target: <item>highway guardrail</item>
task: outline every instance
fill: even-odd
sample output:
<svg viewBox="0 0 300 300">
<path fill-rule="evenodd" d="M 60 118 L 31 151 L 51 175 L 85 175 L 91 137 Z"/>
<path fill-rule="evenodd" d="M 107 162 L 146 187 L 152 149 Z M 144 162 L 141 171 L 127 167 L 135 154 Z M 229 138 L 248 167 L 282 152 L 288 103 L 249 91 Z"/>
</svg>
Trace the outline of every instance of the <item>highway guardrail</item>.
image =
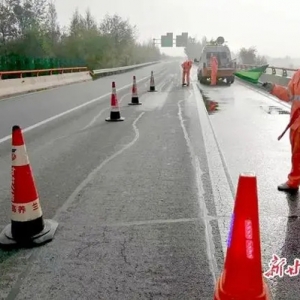
<svg viewBox="0 0 300 300">
<path fill-rule="evenodd" d="M 152 65 L 161 62 L 159 61 L 145 63 L 115 68 L 103 69 L 90 71 L 87 67 L 59 68 L 53 69 L 28 70 L 10 71 L 0 71 L 0 98 L 46 89 L 79 82 L 87 81 L 114 74 L 123 73 L 132 70 Z"/>
<path fill-rule="evenodd" d="M 287 86 L 290 80 L 293 75 L 297 70 L 298 69 L 291 68 L 277 67 L 273 66 L 269 66 L 261 76 L 259 81 L 266 82 L 271 82 L 275 84 L 284 85 L 282 86 Z M 260 66 L 248 65 L 237 65 L 237 70 L 248 70 L 255 67 L 259 67 Z"/>
<path fill-rule="evenodd" d="M 296 73 L 297 69 L 292 68 L 278 67 L 274 66 L 270 66 L 266 69 L 265 73 L 271 75 L 275 76 L 279 76 L 289 78 L 291 78 L 295 71 Z M 260 66 L 254 65 L 249 65 L 243 64 L 245 65 L 237 65 L 237 69 L 242 70 L 247 70 L 253 68 L 258 67 Z"/>
<path fill-rule="evenodd" d="M 48 75 L 60 74 L 69 73 L 80 72 L 84 72 L 88 71 L 88 67 L 73 67 L 71 68 L 64 68 L 44 69 L 28 70 L 8 71 L 0 71 L 0 80 L 7 80 L 17 78 L 21 78 L 28 77 L 29 74 L 34 75 L 29 77 L 37 77 L 41 75 L 43 76 Z M 5 77 L 10 76 L 14 78 L 2 78 Z"/>
<path fill-rule="evenodd" d="M 0 80 L 8 80 L 16 78 L 33 77 L 43 76 L 48 75 L 53 75 L 69 73 L 80 72 L 84 72 L 89 71 L 92 78 L 96 79 L 100 77 L 109 76 L 109 75 L 123 73 L 132 70 L 152 65 L 161 62 L 159 61 L 149 62 L 145 63 L 113 68 L 100 69 L 91 71 L 86 67 L 59 68 L 49 69 L 24 70 L 10 71 L 0 71 Z"/>
<path fill-rule="evenodd" d="M 101 77 L 122 73 L 136 69 L 148 66 L 161 62 L 162 61 L 152 61 L 154 62 L 149 62 L 145 63 L 121 67 L 104 69 L 94 70 L 90 72 L 93 79 L 97 79 Z"/>
</svg>

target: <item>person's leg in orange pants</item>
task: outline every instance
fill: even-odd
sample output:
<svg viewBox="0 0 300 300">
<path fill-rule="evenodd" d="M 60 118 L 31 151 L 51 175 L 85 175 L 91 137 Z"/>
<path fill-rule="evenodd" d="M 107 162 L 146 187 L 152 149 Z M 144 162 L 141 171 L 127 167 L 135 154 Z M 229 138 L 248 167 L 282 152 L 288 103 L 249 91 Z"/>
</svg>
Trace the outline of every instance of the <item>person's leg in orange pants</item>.
<svg viewBox="0 0 300 300">
<path fill-rule="evenodd" d="M 290 129 L 290 136 L 291 150 L 292 154 L 291 161 L 292 165 L 290 174 L 288 176 L 288 181 L 285 183 L 278 186 L 278 190 L 281 191 L 292 193 L 297 192 L 300 184 L 300 128 L 296 129 Z"/>
<path fill-rule="evenodd" d="M 185 83 L 186 76 L 186 72 L 184 69 L 182 72 L 182 85 L 186 84 Z"/>
<path fill-rule="evenodd" d="M 216 73 L 212 68 L 211 75 L 211 85 L 216 85 Z"/>
<path fill-rule="evenodd" d="M 187 81 L 186 80 L 188 87 L 190 84 L 190 70 L 188 70 L 186 74 L 186 79 Z"/>
<path fill-rule="evenodd" d="M 211 85 L 216 85 L 217 81 L 217 67 L 215 63 L 213 62 L 211 65 Z"/>
<path fill-rule="evenodd" d="M 291 171 L 289 175 L 288 176 L 288 180 L 287 185 L 293 188 L 298 188 L 300 184 L 300 128 L 296 129 L 290 129 L 290 139 L 292 154 L 292 160 L 291 158 L 292 166 Z"/>
</svg>

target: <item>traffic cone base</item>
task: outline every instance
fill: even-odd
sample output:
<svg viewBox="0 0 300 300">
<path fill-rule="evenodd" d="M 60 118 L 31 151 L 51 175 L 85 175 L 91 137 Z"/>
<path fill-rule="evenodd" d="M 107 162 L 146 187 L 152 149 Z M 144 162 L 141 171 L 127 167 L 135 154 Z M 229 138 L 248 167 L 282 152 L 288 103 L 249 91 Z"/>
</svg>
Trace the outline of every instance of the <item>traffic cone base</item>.
<svg viewBox="0 0 300 300">
<path fill-rule="evenodd" d="M 214 296 L 214 300 L 271 300 L 269 289 L 264 280 L 263 283 L 263 290 L 261 294 L 257 295 L 254 290 L 255 295 L 253 295 L 251 290 L 247 291 L 247 296 L 246 294 L 240 295 L 241 294 L 226 293 L 223 288 L 224 274 L 225 273 L 222 273 L 217 283 Z"/>
<path fill-rule="evenodd" d="M 131 103 L 128 103 L 128 105 L 143 105 L 141 104 L 143 103 L 139 102 L 139 98 L 137 97 L 132 97 Z"/>
<path fill-rule="evenodd" d="M 12 194 L 11 217 L 11 224 L 7 225 L 0 235 L 0 246 L 7 247 L 7 246 L 16 245 L 25 246 L 34 244 L 39 245 L 43 244 L 52 240 L 58 226 L 58 223 L 50 220 L 44 221 L 42 212 L 33 174 L 27 153 L 23 135 L 21 128 L 15 124 L 12 129 L 12 179 L 11 190 Z"/>
<path fill-rule="evenodd" d="M 114 122 L 123 121 L 126 119 L 122 117 L 121 116 L 121 115 L 118 102 L 116 91 L 116 87 L 115 82 L 112 82 L 112 87 L 111 102 L 111 106 L 110 117 L 106 118 L 105 121 L 110 122 Z"/>
<path fill-rule="evenodd" d="M 14 238 L 16 240 L 29 238 L 35 235 L 44 230 L 44 222 L 43 217 L 42 215 L 37 218 L 31 221 L 22 222 L 20 221 L 14 221 L 12 218 L 11 225 L 11 233 Z"/>
<path fill-rule="evenodd" d="M 148 92 L 157 92 L 157 90 L 155 90 L 155 86 L 151 86 Z"/>
<path fill-rule="evenodd" d="M 123 121 L 126 119 L 123 117 L 121 117 L 120 111 L 111 111 L 110 116 L 110 117 L 105 119 L 105 121 L 110 122 L 114 122 Z"/>
<path fill-rule="evenodd" d="M 42 221 L 44 225 L 42 230 L 36 234 L 32 236 L 28 236 L 25 238 L 15 238 L 12 233 L 12 224 L 7 225 L 1 233 L 0 236 L 0 246 L 3 248 L 14 246 L 22 246 L 26 247 L 26 246 L 30 247 L 35 246 L 40 246 L 49 242 L 53 240 L 54 236 L 59 224 L 56 221 L 47 219 Z M 34 223 L 32 222 L 32 226 L 31 230 L 34 230 L 33 225 L 34 227 Z M 25 227 L 29 228 L 28 227 L 27 224 Z"/>
</svg>

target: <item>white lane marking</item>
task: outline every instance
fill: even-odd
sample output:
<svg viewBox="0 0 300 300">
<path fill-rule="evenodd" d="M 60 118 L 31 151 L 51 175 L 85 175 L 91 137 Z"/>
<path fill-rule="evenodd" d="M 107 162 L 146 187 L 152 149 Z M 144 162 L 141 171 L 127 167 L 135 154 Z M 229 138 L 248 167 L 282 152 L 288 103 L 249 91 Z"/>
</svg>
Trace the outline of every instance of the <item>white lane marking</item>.
<svg viewBox="0 0 300 300">
<path fill-rule="evenodd" d="M 166 78 L 156 86 L 157 91 L 161 92 L 163 87 L 166 83 L 166 81 L 167 83 Z"/>
<path fill-rule="evenodd" d="M 49 141 L 41 146 L 38 150 L 40 150 L 43 148 L 47 147 L 55 142 L 56 142 L 62 139 L 67 138 L 73 133 L 61 136 Z M 78 131 L 79 132 L 81 132 L 87 129 L 93 125 L 97 118 L 99 118 L 102 114 L 103 112 L 107 111 L 110 107 L 109 105 L 108 107 L 101 110 L 98 114 L 92 121 L 94 121 L 92 124 L 92 122 L 83 128 Z M 152 94 L 146 93 L 140 97 L 141 100 L 146 98 L 147 97 L 151 95 Z M 123 95 L 120 100 L 119 102 L 121 103 L 125 97 L 131 94 L 132 93 L 128 93 L 124 95 Z M 156 87 L 158 87 L 164 83 L 164 81 L 163 81 Z"/>
<path fill-rule="evenodd" d="M 142 112 L 135 120 L 132 125 L 133 128 L 135 133 L 135 136 L 133 140 L 118 151 L 106 159 L 91 172 L 86 178 L 74 191 L 61 207 L 62 208 L 58 209 L 53 219 L 57 219 L 57 218 L 61 212 L 66 211 L 79 194 L 97 174 L 105 165 L 114 159 L 135 144 L 139 138 L 140 134 L 138 129 L 136 125 L 137 123 L 141 118 L 144 114 L 146 112 Z"/>
<path fill-rule="evenodd" d="M 173 87 L 174 83 L 174 76 L 172 76 L 173 74 L 170 75 L 170 80 L 167 81 L 166 79 L 163 85 L 162 83 L 161 89 L 160 87 L 159 91 L 162 92 L 163 88 L 166 88 L 165 93 L 169 93 Z"/>
<path fill-rule="evenodd" d="M 18 98 L 26 96 L 32 96 L 30 95 L 41 93 L 55 90 L 61 88 L 71 86 L 77 84 L 83 84 L 87 82 L 93 82 L 93 80 L 92 78 L 87 80 L 75 82 L 64 85 L 56 86 L 48 88 L 41 90 L 29 92 L 25 92 L 19 95 L 15 95 L 10 97 L 11 96 L 8 96 L 5 98 L 0 99 L 0 101 L 4 101 Z M 121 75 L 119 74 L 114 74 L 117 75 Z M 145 78 L 149 77 L 151 76 L 148 76 Z M 130 71 L 133 72 L 134 70 Z M 150 65 L 149 68 L 151 67 Z M 164 62 L 163 64 L 165 64 Z M 111 74 L 110 76 L 112 76 Z M 107 77 L 109 77 L 108 75 Z M 139 82 L 138 80 L 137 82 Z"/>
<path fill-rule="evenodd" d="M 35 124 L 23 129 L 23 133 L 25 133 L 37 128 L 48 123 L 60 118 L 73 112 L 78 110 L 91 104 L 107 97 L 111 95 L 111 93 L 108 93 L 96 98 L 95 98 L 91 100 L 59 114 L 53 116 Z M 0 140 L 0 144 L 5 142 L 11 139 L 11 135 L 9 135 L 2 138 Z M 118 89 L 117 92 L 125 89 L 132 86 L 132 83 L 129 84 L 124 86 Z M 140 79 L 136 82 L 138 83 L 143 81 L 150 77 L 151 76 L 147 76 L 145 77 Z"/>
<path fill-rule="evenodd" d="M 92 121 L 84 127 L 80 129 L 79 130 L 79 131 L 83 131 L 87 129 L 92 126 L 103 113 L 103 112 L 107 111 L 110 107 L 109 107 L 102 109 L 92 120 Z M 51 140 L 45 144 L 43 144 L 43 149 L 46 146 L 48 146 L 61 139 L 67 138 L 70 135 L 65 135 L 58 137 L 52 140 Z M 120 104 L 126 96 L 130 95 L 130 93 L 126 93 L 128 94 L 123 95 L 119 101 Z"/>
<path fill-rule="evenodd" d="M 206 251 L 207 256 L 209 263 L 211 272 L 215 283 L 217 282 L 216 276 L 218 268 L 217 263 L 215 257 L 215 246 L 213 240 L 212 233 L 211 235 L 212 230 L 209 221 L 206 204 L 203 196 L 205 192 L 204 191 L 203 185 L 201 177 L 203 173 L 200 164 L 199 159 L 195 152 L 187 131 L 185 126 L 182 112 L 181 103 L 186 100 L 182 100 L 178 102 L 178 115 L 182 129 L 183 131 L 187 146 L 191 155 L 193 165 L 195 170 L 196 180 L 196 184 L 198 192 L 199 216 L 202 220 L 204 224 L 205 228 L 205 237 L 207 246 Z M 190 94 L 188 98 L 190 98 L 193 96 L 193 92 L 189 91 Z"/>
<path fill-rule="evenodd" d="M 110 105 L 109 107 L 102 109 L 92 120 L 92 121 L 83 128 L 80 130 L 84 130 L 92 126 L 102 114 L 106 111 L 110 109 Z M 132 94 L 130 93 L 128 93 L 124 95 L 120 98 L 119 103 L 120 105 L 126 97 Z M 140 97 L 138 98 L 143 99 L 144 97 L 145 96 L 149 94 L 144 94 Z M 159 89 L 158 87 L 163 84 L 164 84 L 165 80 L 161 82 L 157 87 Z"/>
<path fill-rule="evenodd" d="M 217 222 L 219 231 L 221 235 L 221 243 L 223 255 L 225 257 L 227 249 L 227 243 L 229 227 L 228 221 L 230 215 L 231 217 L 234 204 L 234 199 L 235 191 L 232 193 L 231 182 L 226 173 L 224 159 L 220 153 L 218 144 L 215 133 L 207 112 L 205 105 L 198 87 L 199 83 L 193 83 L 192 86 L 193 86 L 196 104 L 199 117 L 200 129 L 203 135 L 205 148 L 213 152 L 214 155 L 207 154 L 208 169 L 209 175 L 212 180 L 212 189 L 213 197 L 212 201 L 215 205 L 217 219 L 220 220 L 219 216 L 221 215 L 225 217 L 222 222 Z"/>
<path fill-rule="evenodd" d="M 150 225 L 163 224 L 182 223 L 192 223 L 199 222 L 199 219 L 197 218 L 184 218 L 180 219 L 171 219 L 151 220 L 139 221 L 112 223 L 103 223 L 97 224 L 97 226 L 108 227 L 122 227 L 141 226 Z"/>
</svg>

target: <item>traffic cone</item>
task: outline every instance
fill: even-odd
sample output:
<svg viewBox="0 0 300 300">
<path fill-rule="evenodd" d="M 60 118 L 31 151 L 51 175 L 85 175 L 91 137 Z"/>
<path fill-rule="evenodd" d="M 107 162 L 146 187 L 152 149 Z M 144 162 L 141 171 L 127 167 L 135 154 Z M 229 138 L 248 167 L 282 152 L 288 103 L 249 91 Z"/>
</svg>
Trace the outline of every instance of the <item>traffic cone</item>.
<svg viewBox="0 0 300 300">
<path fill-rule="evenodd" d="M 18 126 L 13 126 L 12 131 L 12 183 L 11 187 L 12 197 L 12 205 L 11 224 L 7 225 L 0 235 L 0 246 L 5 247 L 14 245 L 29 246 L 40 245 L 49 242 L 53 239 L 55 233 L 58 226 L 58 223 L 52 220 L 44 220 L 42 210 L 40 205 L 39 198 L 29 160 L 27 153 L 21 128 Z"/>
<path fill-rule="evenodd" d="M 105 119 L 107 122 L 111 122 L 124 121 L 124 118 L 122 117 L 121 116 L 118 101 L 117 97 L 116 90 L 115 82 L 112 82 L 112 86 L 111 103 L 111 108 L 110 117 Z"/>
<path fill-rule="evenodd" d="M 214 300 L 270 300 L 270 292 L 263 278 L 262 269 L 260 238 L 258 205 L 257 184 L 256 176 L 252 173 L 240 174 L 238 185 L 233 216 L 232 223 L 228 240 L 227 252 L 224 266 L 224 270 L 218 281 L 215 289 Z"/>
<path fill-rule="evenodd" d="M 128 104 L 131 105 L 140 105 L 143 103 L 139 102 L 138 92 L 137 94 L 137 91 L 136 78 L 137 77 L 133 76 L 133 81 L 132 92 L 132 96 L 131 103 Z"/>
<path fill-rule="evenodd" d="M 150 84 L 150 88 L 149 92 L 156 92 L 155 87 L 155 83 L 154 78 L 153 71 L 151 71 Z"/>
</svg>

